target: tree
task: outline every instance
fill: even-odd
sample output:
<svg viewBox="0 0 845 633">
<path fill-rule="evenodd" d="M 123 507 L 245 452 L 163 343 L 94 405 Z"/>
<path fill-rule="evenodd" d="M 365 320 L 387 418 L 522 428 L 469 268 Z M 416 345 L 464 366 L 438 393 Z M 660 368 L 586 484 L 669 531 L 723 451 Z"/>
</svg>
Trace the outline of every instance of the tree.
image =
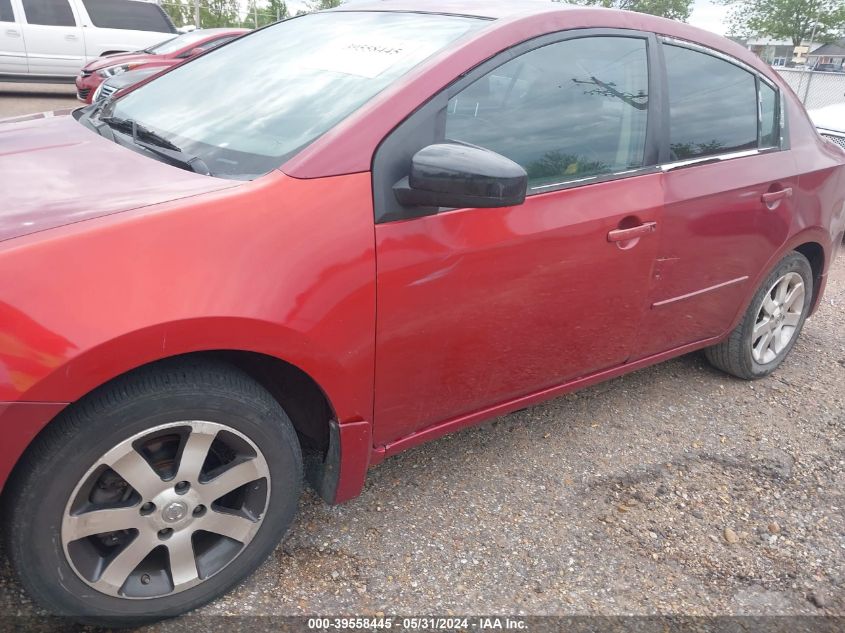
<svg viewBox="0 0 845 633">
<path fill-rule="evenodd" d="M 845 24 L 845 3 L 841 0 L 722 0 L 723 4 L 731 6 L 730 20 L 730 34 L 748 37 L 758 35 L 770 37 L 777 40 L 790 40 L 795 47 L 812 39 L 814 32 L 816 41 L 830 41 L 842 35 Z"/>
<path fill-rule="evenodd" d="M 271 15 L 274 21 L 285 19 L 290 17 L 289 11 L 286 2 L 283 0 L 269 0 L 266 9 L 267 13 Z"/>
<path fill-rule="evenodd" d="M 339 6 L 343 0 L 313 0 L 305 2 L 311 11 L 318 11 L 333 8 Z"/>
<path fill-rule="evenodd" d="M 570 0 L 575 3 L 590 6 L 600 6 L 608 8 L 615 8 L 645 13 L 682 21 L 688 19 L 692 9 L 693 0 Z"/>
<path fill-rule="evenodd" d="M 241 24 L 239 17 L 239 13 L 240 5 L 239 0 L 202 0 L 200 16 L 201 25 L 196 25 L 205 28 L 213 28 L 237 26 Z"/>
<path fill-rule="evenodd" d="M 166 0 L 161 3 L 162 9 L 169 15 L 175 26 L 180 27 L 194 23 L 194 12 L 192 2 L 187 0 Z"/>
</svg>

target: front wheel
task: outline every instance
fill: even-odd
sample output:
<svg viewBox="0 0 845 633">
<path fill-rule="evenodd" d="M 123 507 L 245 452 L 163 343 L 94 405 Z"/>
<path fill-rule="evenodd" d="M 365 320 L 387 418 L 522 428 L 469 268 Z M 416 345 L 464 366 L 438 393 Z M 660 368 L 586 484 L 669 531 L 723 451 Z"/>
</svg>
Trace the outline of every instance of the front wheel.
<svg viewBox="0 0 845 633">
<path fill-rule="evenodd" d="M 813 292 L 813 276 L 809 261 L 801 253 L 793 252 L 781 260 L 759 288 L 743 318 L 726 340 L 705 350 L 706 357 L 715 367 L 740 378 L 749 380 L 764 377 L 772 373 L 784 360 L 796 342 L 810 309 Z"/>
<path fill-rule="evenodd" d="M 26 589 L 47 610 L 97 624 L 126 626 L 179 614 L 219 596 L 252 572 L 274 548 L 294 517 L 302 482 L 302 461 L 298 440 L 288 417 L 271 395 L 233 366 L 205 362 L 169 362 L 150 367 L 120 379 L 80 401 L 49 426 L 34 444 L 9 486 L 5 529 L 9 555 Z"/>
</svg>

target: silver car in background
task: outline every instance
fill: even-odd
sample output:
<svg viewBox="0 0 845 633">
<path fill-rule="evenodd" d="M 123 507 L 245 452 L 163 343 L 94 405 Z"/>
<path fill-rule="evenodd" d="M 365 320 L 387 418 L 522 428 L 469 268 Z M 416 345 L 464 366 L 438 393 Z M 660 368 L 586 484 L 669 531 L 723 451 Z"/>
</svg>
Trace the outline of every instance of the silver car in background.
<svg viewBox="0 0 845 633">
<path fill-rule="evenodd" d="M 827 139 L 845 148 L 845 102 L 807 111 L 810 117 L 820 134 Z"/>
</svg>

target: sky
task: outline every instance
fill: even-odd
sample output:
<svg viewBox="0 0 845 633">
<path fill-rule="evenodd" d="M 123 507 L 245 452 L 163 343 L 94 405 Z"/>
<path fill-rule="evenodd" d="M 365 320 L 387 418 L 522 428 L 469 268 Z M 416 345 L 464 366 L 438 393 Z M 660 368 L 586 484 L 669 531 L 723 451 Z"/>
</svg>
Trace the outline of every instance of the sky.
<svg viewBox="0 0 845 633">
<path fill-rule="evenodd" d="M 727 30 L 727 16 L 728 8 L 723 5 L 717 4 L 711 0 L 695 0 L 692 12 L 688 21 L 692 25 L 724 35 Z"/>
</svg>

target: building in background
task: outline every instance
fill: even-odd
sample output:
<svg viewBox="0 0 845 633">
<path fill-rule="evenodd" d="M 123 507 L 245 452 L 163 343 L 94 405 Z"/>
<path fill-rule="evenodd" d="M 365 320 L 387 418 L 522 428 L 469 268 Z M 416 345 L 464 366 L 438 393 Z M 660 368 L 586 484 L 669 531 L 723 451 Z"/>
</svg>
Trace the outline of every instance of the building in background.
<svg viewBox="0 0 845 633">
<path fill-rule="evenodd" d="M 811 68 L 818 70 L 838 72 L 843 72 L 843 63 L 845 60 L 845 40 L 840 40 L 836 42 L 825 44 L 816 49 L 810 54 L 808 63 Z"/>
<path fill-rule="evenodd" d="M 805 65 L 814 52 L 821 47 L 821 43 L 812 43 L 795 46 L 788 40 L 776 40 L 769 38 L 758 37 L 748 39 L 745 44 L 747 48 L 753 52 L 770 65 L 790 67 Z"/>
</svg>

